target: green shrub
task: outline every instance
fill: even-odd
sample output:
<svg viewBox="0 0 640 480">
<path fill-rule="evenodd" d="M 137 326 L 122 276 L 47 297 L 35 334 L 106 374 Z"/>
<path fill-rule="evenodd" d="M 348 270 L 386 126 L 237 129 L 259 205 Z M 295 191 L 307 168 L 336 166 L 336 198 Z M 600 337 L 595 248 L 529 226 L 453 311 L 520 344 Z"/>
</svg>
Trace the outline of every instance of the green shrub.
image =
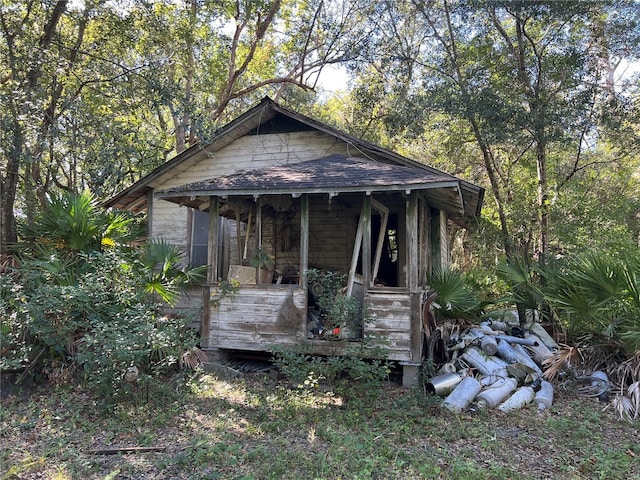
<svg viewBox="0 0 640 480">
<path fill-rule="evenodd" d="M 34 265 L 27 263 L 19 270 L 25 276 L 5 277 L 3 281 L 2 322 L 3 348 L 1 367 L 26 365 L 41 349 L 46 353 L 41 358 L 41 371 L 50 370 L 53 364 L 71 365 L 86 385 L 105 395 L 111 396 L 123 391 L 125 370 L 135 366 L 141 372 L 140 381 L 165 373 L 176 367 L 182 354 L 196 345 L 196 339 L 186 319 L 161 316 L 161 305 L 154 303 L 144 288 L 144 270 L 134 269 L 129 259 L 115 250 L 83 256 L 88 267 L 87 272 L 72 285 L 60 285 L 44 281 L 50 276 L 34 270 Z"/>
<path fill-rule="evenodd" d="M 92 329 L 83 336 L 76 357 L 77 364 L 81 366 L 84 383 L 99 393 L 117 397 L 130 393 L 131 389 L 176 368 L 183 353 L 195 346 L 195 337 L 183 320 L 175 317 L 163 317 L 142 303 L 123 311 L 107 321 L 96 322 Z M 127 376 L 133 369 L 135 375 Z"/>
<path fill-rule="evenodd" d="M 380 390 L 381 382 L 387 380 L 391 371 L 388 361 L 382 358 L 364 358 L 356 354 L 350 355 L 325 357 L 303 353 L 292 350 L 283 349 L 273 352 L 272 360 L 281 373 L 288 378 L 300 388 L 316 388 L 321 384 L 328 386 L 336 393 L 348 396 L 355 394 L 369 398 L 375 398 Z"/>
<path fill-rule="evenodd" d="M 551 259 L 546 259 L 545 263 L 526 261 L 521 259 L 499 265 L 497 274 L 509 285 L 510 293 L 495 303 L 517 304 L 525 311 L 544 310 L 544 318 L 555 322 L 566 332 L 568 342 L 579 341 L 583 343 L 607 345 L 623 349 L 629 355 L 640 349 L 640 271 L 640 256 L 637 251 L 616 252 L 596 251 L 586 251 L 580 254 Z"/>
<path fill-rule="evenodd" d="M 572 339 L 588 336 L 594 339 L 601 338 L 609 342 L 618 342 L 624 346 L 628 355 L 640 349 L 640 257 L 636 254 L 611 255 L 606 252 L 586 252 L 548 265 L 544 270 L 545 283 L 544 288 L 545 298 L 557 319 Z"/>
<path fill-rule="evenodd" d="M 2 275 L 0 285 L 2 295 L 0 301 L 0 369 L 29 367 L 32 372 L 46 374 L 57 382 L 71 381 L 73 377 L 56 375 L 63 367 L 66 372 L 73 372 L 90 387 L 107 396 L 116 396 L 139 383 L 165 373 L 179 365 L 184 352 L 193 352 L 196 344 L 195 333 L 189 329 L 187 319 L 162 316 L 161 302 L 172 304 L 187 287 L 203 278 L 203 268 L 192 269 L 182 262 L 182 254 L 178 248 L 161 241 L 133 247 L 117 240 L 130 239 L 124 217 L 104 212 L 90 197 L 68 195 L 53 201 L 32 226 L 23 230 L 23 242 L 20 249 L 20 265 L 15 271 Z M 136 377 L 124 378 L 127 370 L 136 370 Z"/>
</svg>

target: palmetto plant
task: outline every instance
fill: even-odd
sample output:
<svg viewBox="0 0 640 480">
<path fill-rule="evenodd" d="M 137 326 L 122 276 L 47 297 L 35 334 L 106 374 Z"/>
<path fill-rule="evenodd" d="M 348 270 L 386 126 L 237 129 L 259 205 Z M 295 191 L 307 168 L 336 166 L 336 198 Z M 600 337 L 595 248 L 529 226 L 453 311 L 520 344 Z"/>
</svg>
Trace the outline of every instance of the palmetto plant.
<svg viewBox="0 0 640 480">
<path fill-rule="evenodd" d="M 67 193 L 53 199 L 32 225 L 23 227 L 21 234 L 20 262 L 15 274 L 1 283 L 0 312 L 3 320 L 0 331 L 0 342 L 3 346 L 0 364 L 13 363 L 67 364 L 82 372 L 85 381 L 109 394 L 118 387 L 127 368 L 134 366 L 146 372 L 144 378 L 163 372 L 179 362 L 185 352 L 191 352 L 181 361 L 186 367 L 202 359 L 195 350 L 195 338 L 185 319 L 162 317 L 158 299 L 172 305 L 191 284 L 204 278 L 203 268 L 191 269 L 183 260 L 182 252 L 175 246 L 159 241 L 143 244 L 130 241 L 138 238 L 134 219 L 125 215 L 106 212 L 87 194 L 74 195 Z M 21 358 L 5 358 L 5 353 L 21 355 Z"/>
<path fill-rule="evenodd" d="M 539 311 L 544 303 L 544 295 L 540 287 L 541 272 L 537 264 L 532 262 L 524 256 L 516 256 L 506 261 L 500 263 L 497 267 L 497 275 L 508 287 L 508 294 L 497 300 L 496 303 L 505 303 L 514 304 L 520 313 L 526 315 L 534 311 Z"/>
<path fill-rule="evenodd" d="M 434 309 L 441 317 L 448 318 L 473 319 L 480 316 L 484 307 L 484 303 L 480 299 L 473 288 L 468 284 L 463 275 L 458 271 L 446 268 L 436 268 L 428 280 L 429 286 L 437 292 L 437 297 L 433 305 Z"/>
<path fill-rule="evenodd" d="M 37 217 L 32 225 L 23 225 L 21 229 L 22 244 L 20 250 L 24 261 L 40 271 L 59 284 L 71 285 L 91 268 L 87 255 L 97 254 L 112 248 L 120 248 L 128 260 L 127 269 L 139 277 L 144 283 L 143 289 L 155 299 L 159 299 L 169 304 L 174 304 L 182 293 L 186 292 L 189 286 L 203 279 L 206 267 L 192 268 L 184 262 L 182 250 L 160 239 L 132 248 L 128 246 L 133 241 L 139 242 L 142 232 L 135 218 L 126 213 L 116 213 L 105 211 L 89 192 L 77 194 L 66 192 L 51 198 L 43 212 Z"/>
<path fill-rule="evenodd" d="M 570 337 L 574 338 L 586 335 L 609 342 L 620 342 L 629 355 L 640 348 L 640 262 L 635 257 L 612 257 L 599 253 L 586 253 L 568 259 L 561 265 L 545 271 L 545 279 L 544 296 L 556 316 L 565 327 Z"/>
<path fill-rule="evenodd" d="M 189 287 L 201 281 L 205 278 L 207 266 L 193 267 L 184 263 L 184 255 L 180 248 L 161 239 L 151 241 L 144 246 L 140 258 L 146 274 L 145 285 L 145 291 L 171 305 L 177 301 L 180 295 L 188 292 Z"/>
<path fill-rule="evenodd" d="M 103 250 L 103 246 L 112 246 L 118 243 L 127 243 L 140 235 L 140 231 L 136 229 L 135 218 L 125 213 L 113 213 L 105 211 L 88 191 L 77 194 L 66 192 L 61 194 L 52 196 L 45 208 L 32 224 L 21 225 L 22 246 L 31 250 L 35 249 L 41 253 L 46 251 L 62 254 L 86 253 Z"/>
</svg>

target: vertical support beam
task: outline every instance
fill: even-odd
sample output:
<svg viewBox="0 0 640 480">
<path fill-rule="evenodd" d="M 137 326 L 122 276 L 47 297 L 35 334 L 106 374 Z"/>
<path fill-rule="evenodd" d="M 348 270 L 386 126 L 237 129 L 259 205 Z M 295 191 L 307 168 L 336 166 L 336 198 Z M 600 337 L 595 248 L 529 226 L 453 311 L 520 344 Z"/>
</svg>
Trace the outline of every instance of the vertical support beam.
<svg viewBox="0 0 640 480">
<path fill-rule="evenodd" d="M 423 217 L 424 221 L 423 225 L 424 247 L 424 272 L 425 278 L 429 278 L 432 272 L 432 250 L 433 246 L 432 243 L 432 227 L 431 208 L 426 198 L 423 205 Z"/>
<path fill-rule="evenodd" d="M 203 311 L 201 321 L 201 337 L 200 344 L 201 348 L 205 348 L 209 347 L 210 326 L 210 303 L 211 285 L 217 282 L 218 264 L 218 220 L 219 200 L 217 196 L 212 196 L 209 200 L 209 217 L 208 240 L 208 260 L 207 283 L 203 290 Z"/>
<path fill-rule="evenodd" d="M 371 217 L 372 211 L 371 209 L 372 199 L 370 194 L 366 194 L 363 201 L 362 211 L 363 219 L 362 251 L 362 261 L 363 287 L 368 288 L 372 283 L 372 275 L 371 268 L 372 262 L 371 239 Z"/>
<path fill-rule="evenodd" d="M 358 223 L 354 245 L 352 254 L 352 258 L 348 277 L 346 297 L 350 297 L 353 290 L 353 285 L 356 273 L 357 264 L 360 257 L 363 241 L 365 217 L 365 212 L 364 214 L 365 207 L 363 202 Z"/>
<path fill-rule="evenodd" d="M 262 197 L 258 197 L 256 200 L 256 215 L 255 219 L 256 223 L 256 248 L 259 252 L 262 248 Z M 256 284 L 261 284 L 261 276 L 262 267 L 259 261 L 258 263 L 256 273 Z"/>
<path fill-rule="evenodd" d="M 407 260 L 406 264 L 407 268 L 407 286 L 410 292 L 415 292 L 418 288 L 419 281 L 418 276 L 419 255 L 418 250 L 418 200 L 416 191 L 407 195 L 406 204 L 406 242 Z"/>
<path fill-rule="evenodd" d="M 413 362 L 421 362 L 422 358 L 423 338 L 422 309 L 422 292 L 418 291 L 410 291 L 411 311 L 410 336 L 410 357 Z"/>
<path fill-rule="evenodd" d="M 149 239 L 153 238 L 153 222 L 154 202 L 153 189 L 147 193 L 147 230 L 148 228 L 147 236 Z"/>
<path fill-rule="evenodd" d="M 426 268 L 425 267 L 426 263 L 425 246 L 425 232 L 424 227 L 425 223 L 424 212 L 424 200 L 422 196 L 418 194 L 418 216 L 417 229 L 418 245 L 418 276 L 419 286 L 422 287 L 425 283 Z"/>
<path fill-rule="evenodd" d="M 433 268 L 445 268 L 449 266 L 448 228 L 447 229 L 448 220 L 447 213 L 441 210 L 433 209 L 431 210 L 432 217 L 432 234 L 431 236 L 433 244 Z"/>
<path fill-rule="evenodd" d="M 262 197 L 258 197 L 256 201 L 256 248 L 262 248 Z"/>
<path fill-rule="evenodd" d="M 210 284 L 217 283 L 218 277 L 218 230 L 219 204 L 219 200 L 217 196 L 211 196 L 209 200 L 209 212 L 208 245 L 208 265 L 207 282 Z"/>
<path fill-rule="evenodd" d="M 422 354 L 422 328 L 421 293 L 419 289 L 419 267 L 420 263 L 419 240 L 419 201 L 417 192 L 412 192 L 407 194 L 406 201 L 406 218 L 407 286 L 409 291 L 411 302 L 411 316 L 410 339 L 411 357 L 414 362 L 420 361 Z"/>
<path fill-rule="evenodd" d="M 441 251 L 441 235 L 440 228 L 441 230 L 440 217 L 440 210 L 433 208 L 431 210 L 431 258 L 431 270 L 442 268 Z"/>
<path fill-rule="evenodd" d="M 440 266 L 444 268 L 448 267 L 450 262 L 449 246 L 448 241 L 449 241 L 448 234 L 448 217 L 446 212 L 440 210 L 439 220 L 440 226 L 439 230 L 440 232 L 440 251 L 441 249 L 440 258 L 441 261 Z"/>
<path fill-rule="evenodd" d="M 309 255 L 309 232 L 310 230 L 309 225 L 310 221 L 309 212 L 309 195 L 304 193 L 301 197 L 301 206 L 300 211 L 301 217 L 300 248 L 300 284 L 306 293 L 308 286 L 308 282 L 307 275 Z"/>
<path fill-rule="evenodd" d="M 243 256 L 242 243 L 241 217 L 240 207 L 236 205 L 235 209 L 236 217 L 236 229 L 237 251 L 238 255 L 237 256 L 237 265 L 242 265 Z"/>
<path fill-rule="evenodd" d="M 210 345 L 210 338 L 211 310 L 211 288 L 210 284 L 206 284 L 208 285 L 203 286 L 202 299 L 202 307 L 203 305 L 201 321 L 200 342 L 200 348 L 208 348 Z"/>
</svg>

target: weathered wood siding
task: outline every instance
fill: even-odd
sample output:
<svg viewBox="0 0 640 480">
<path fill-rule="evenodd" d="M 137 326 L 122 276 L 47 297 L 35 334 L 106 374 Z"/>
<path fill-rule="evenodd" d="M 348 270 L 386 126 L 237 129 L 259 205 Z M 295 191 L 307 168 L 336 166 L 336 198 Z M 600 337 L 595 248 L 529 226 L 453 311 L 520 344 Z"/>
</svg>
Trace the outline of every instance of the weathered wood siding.
<svg viewBox="0 0 640 480">
<path fill-rule="evenodd" d="M 189 247 L 190 238 L 189 217 L 188 208 L 182 207 L 167 201 L 154 199 L 154 204 L 152 212 L 153 237 L 165 239 L 167 242 L 180 247 L 183 251 L 187 252 Z"/>
<path fill-rule="evenodd" d="M 343 194 L 331 199 L 324 195 L 315 195 L 310 197 L 309 268 L 317 268 L 346 273 L 350 266 L 359 216 L 361 212 L 362 195 Z M 300 210 L 299 199 L 294 199 L 292 207 L 296 213 L 292 218 L 286 219 L 282 216 L 269 216 L 265 210 L 263 214 L 262 237 L 262 246 L 275 258 L 277 271 L 288 265 L 299 265 L 300 250 Z M 398 271 L 403 272 L 405 259 L 404 246 L 406 241 L 404 213 L 404 201 L 399 194 L 376 196 L 398 219 L 398 238 L 400 245 Z M 255 234 L 256 228 L 252 226 L 252 233 L 249 242 L 249 259 L 256 244 Z M 399 275 L 399 286 L 407 285 L 404 275 Z M 265 195 L 262 200 L 265 205 L 269 205 L 269 195 Z M 372 241 L 377 242 L 377 237 Z M 285 244 L 289 245 L 285 250 Z"/>
<path fill-rule="evenodd" d="M 363 330 L 365 338 L 389 350 L 389 359 L 408 362 L 414 361 L 411 350 L 411 322 L 412 316 L 410 295 L 407 291 L 387 289 L 372 289 L 365 292 L 364 302 L 374 320 L 366 324 Z M 376 338 L 380 338 L 381 342 L 376 342 Z"/>
<path fill-rule="evenodd" d="M 354 351 L 354 343 L 350 342 L 319 340 L 307 340 L 306 335 L 306 292 L 295 286 L 273 286 L 265 287 L 243 286 L 236 295 L 223 299 L 220 306 L 216 309 L 212 308 L 210 316 L 209 348 L 232 349 L 255 351 L 268 351 L 275 346 L 298 346 L 305 344 L 312 353 L 328 355 L 339 355 Z M 370 290 L 365 293 L 365 301 L 374 320 L 364 325 L 364 337 L 373 345 L 378 345 L 387 350 L 389 359 L 402 362 L 416 362 L 415 353 L 411 349 L 411 298 L 408 292 L 400 290 L 388 290 Z"/>
<path fill-rule="evenodd" d="M 197 182 L 217 176 L 226 175 L 242 170 L 255 169 L 301 162 L 332 154 L 348 154 L 347 145 L 328 135 L 317 131 L 298 132 L 258 135 L 252 135 L 241 137 L 219 151 L 206 155 L 198 162 L 161 184 L 154 184 L 154 189 L 162 189 Z"/>
<path fill-rule="evenodd" d="M 168 315 L 178 315 L 186 319 L 195 331 L 199 330 L 201 322 L 201 317 L 203 310 L 203 291 L 204 287 L 198 286 L 190 288 L 187 295 L 181 295 L 179 301 L 173 306 L 168 306 L 163 308 L 163 312 Z"/>
<path fill-rule="evenodd" d="M 210 320 L 209 348 L 235 349 L 259 351 L 267 351 L 274 345 L 294 345 L 305 339 L 306 325 L 306 292 L 296 286 L 283 285 L 264 287 L 242 286 L 237 294 L 222 299 L 220 307 L 211 309 Z"/>
<path fill-rule="evenodd" d="M 309 254 L 309 267 L 314 268 L 320 268 L 334 271 L 348 272 L 355 235 L 355 228 L 357 220 L 356 213 L 357 209 L 337 205 L 334 198 L 333 204 L 329 202 L 327 197 L 312 197 L 310 201 Z M 276 269 L 280 270 L 287 265 L 299 265 L 300 253 L 300 208 L 298 200 L 294 205 L 297 211 L 295 217 L 289 220 L 279 217 L 269 217 L 263 214 L 262 244 L 276 259 Z M 263 201 L 268 202 L 268 197 Z M 249 244 L 254 245 L 255 241 Z"/>
<path fill-rule="evenodd" d="M 340 205 L 337 199 L 328 200 L 328 198 L 312 197 L 310 201 L 310 217 L 309 266 L 335 271 L 345 272 L 349 270 L 357 223 L 357 213 L 359 213 L 359 204 L 357 209 Z"/>
</svg>

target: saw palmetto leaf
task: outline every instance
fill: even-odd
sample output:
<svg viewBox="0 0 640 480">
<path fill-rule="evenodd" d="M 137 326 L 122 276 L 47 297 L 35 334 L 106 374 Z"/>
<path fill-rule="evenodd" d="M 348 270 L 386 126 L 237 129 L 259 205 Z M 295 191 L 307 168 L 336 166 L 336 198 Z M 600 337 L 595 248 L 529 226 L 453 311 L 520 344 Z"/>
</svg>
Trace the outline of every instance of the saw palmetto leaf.
<svg viewBox="0 0 640 480">
<path fill-rule="evenodd" d="M 630 385 L 627 389 L 626 395 L 629 399 L 633 407 L 634 412 L 633 413 L 633 420 L 637 419 L 640 414 L 640 381 L 636 381 Z"/>
<path fill-rule="evenodd" d="M 634 407 L 632 402 L 627 396 L 620 394 L 615 396 L 610 405 L 620 418 L 629 420 L 633 420 L 635 414 Z M 606 408 L 610 407 L 609 406 L 605 407 Z"/>
<path fill-rule="evenodd" d="M 542 363 L 545 368 L 543 375 L 547 380 L 554 380 L 564 371 L 569 369 L 577 364 L 581 356 L 579 348 L 573 346 L 563 345 L 560 349 L 554 351 L 552 355 L 543 361 Z"/>
</svg>

